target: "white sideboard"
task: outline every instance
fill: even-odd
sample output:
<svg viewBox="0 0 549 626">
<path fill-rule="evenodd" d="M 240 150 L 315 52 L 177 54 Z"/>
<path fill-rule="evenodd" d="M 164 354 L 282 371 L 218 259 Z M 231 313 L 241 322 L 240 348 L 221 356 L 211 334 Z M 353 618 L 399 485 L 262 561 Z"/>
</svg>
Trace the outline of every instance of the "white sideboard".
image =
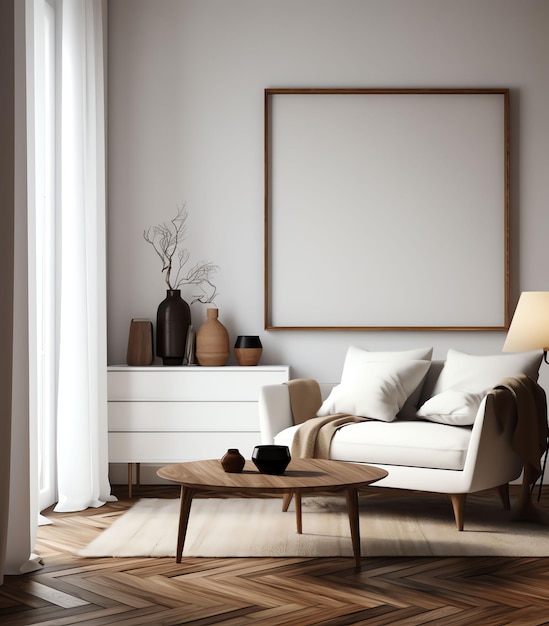
<svg viewBox="0 0 549 626">
<path fill-rule="evenodd" d="M 247 367 L 237 366 L 211 367 L 189 366 L 174 367 L 156 366 L 144 367 L 108 366 L 108 419 L 109 463 L 129 463 L 128 482 L 132 484 L 131 463 L 163 464 L 220 457 L 230 448 L 238 448 L 246 458 L 250 458 L 254 447 L 261 443 L 259 428 L 258 403 L 259 389 L 264 385 L 282 383 L 289 379 L 289 365 Z"/>
</svg>

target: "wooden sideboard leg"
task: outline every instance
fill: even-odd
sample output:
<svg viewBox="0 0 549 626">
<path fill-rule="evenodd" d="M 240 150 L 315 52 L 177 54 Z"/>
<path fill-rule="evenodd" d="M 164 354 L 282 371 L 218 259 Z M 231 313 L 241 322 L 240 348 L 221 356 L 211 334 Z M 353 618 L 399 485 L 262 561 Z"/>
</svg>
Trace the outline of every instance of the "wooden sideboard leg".
<svg viewBox="0 0 549 626">
<path fill-rule="evenodd" d="M 140 479 L 140 465 L 141 465 L 138 461 L 136 464 L 136 487 L 140 488 L 139 487 L 141 486 Z"/>
<path fill-rule="evenodd" d="M 296 524 L 297 534 L 302 534 L 302 501 L 301 492 L 297 489 L 294 493 L 294 498 L 296 517 Z"/>
<path fill-rule="evenodd" d="M 128 496 L 131 500 L 132 497 L 133 481 L 133 465 L 132 463 L 128 463 Z"/>
<path fill-rule="evenodd" d="M 456 524 L 458 530 L 463 532 L 464 524 L 464 513 L 466 498 L 466 494 L 449 494 L 452 503 Z"/>
</svg>

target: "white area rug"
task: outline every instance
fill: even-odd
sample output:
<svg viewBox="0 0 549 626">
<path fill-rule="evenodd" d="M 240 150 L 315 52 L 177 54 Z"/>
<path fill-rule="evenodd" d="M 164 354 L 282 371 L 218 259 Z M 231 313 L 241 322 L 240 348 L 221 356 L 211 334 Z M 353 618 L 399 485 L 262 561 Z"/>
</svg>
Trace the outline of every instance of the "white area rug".
<svg viewBox="0 0 549 626">
<path fill-rule="evenodd" d="M 450 502 L 445 496 L 432 494 L 394 494 L 361 497 L 360 522 L 362 556 L 549 556 L 549 529 L 542 525 L 510 521 L 510 512 L 503 511 L 497 496 L 493 498 L 469 496 L 466 507 L 464 532 L 457 531 Z M 352 556 L 349 526 L 344 497 L 309 497 L 303 499 L 303 535 L 296 534 L 294 505 L 285 513 L 281 512 L 281 499 L 197 499 L 193 501 L 183 556 L 218 557 L 313 557 Z M 142 499 L 78 554 L 87 557 L 162 557 L 175 555 L 179 509 L 179 499 Z"/>
</svg>

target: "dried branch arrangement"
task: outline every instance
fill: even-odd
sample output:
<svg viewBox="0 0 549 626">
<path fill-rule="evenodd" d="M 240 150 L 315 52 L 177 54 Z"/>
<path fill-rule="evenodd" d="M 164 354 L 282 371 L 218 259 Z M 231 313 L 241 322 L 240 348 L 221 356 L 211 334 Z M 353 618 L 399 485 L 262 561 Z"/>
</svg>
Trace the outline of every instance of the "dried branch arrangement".
<svg viewBox="0 0 549 626">
<path fill-rule="evenodd" d="M 161 272 L 165 274 L 165 280 L 169 290 L 179 289 L 184 285 L 192 285 L 202 290 L 201 294 L 193 294 L 191 304 L 195 302 L 212 303 L 217 293 L 217 289 L 212 280 L 212 275 L 219 269 L 217 265 L 209 262 L 201 262 L 196 264 L 185 273 L 185 269 L 190 257 L 189 249 L 182 247 L 187 234 L 187 228 L 186 221 L 188 217 L 188 212 L 184 206 L 178 210 L 177 215 L 167 223 L 162 223 L 144 231 L 143 236 L 146 242 L 150 243 L 163 264 Z"/>
</svg>

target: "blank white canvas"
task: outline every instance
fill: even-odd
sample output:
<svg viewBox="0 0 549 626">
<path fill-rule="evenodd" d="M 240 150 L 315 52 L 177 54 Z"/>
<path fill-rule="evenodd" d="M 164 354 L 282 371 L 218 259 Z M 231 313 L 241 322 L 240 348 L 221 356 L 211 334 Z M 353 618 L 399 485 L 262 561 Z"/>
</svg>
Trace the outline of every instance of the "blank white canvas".
<svg viewBox="0 0 549 626">
<path fill-rule="evenodd" d="M 267 327 L 503 327 L 505 323 L 505 111 L 503 94 L 272 94 L 269 151 L 268 299 Z"/>
</svg>

